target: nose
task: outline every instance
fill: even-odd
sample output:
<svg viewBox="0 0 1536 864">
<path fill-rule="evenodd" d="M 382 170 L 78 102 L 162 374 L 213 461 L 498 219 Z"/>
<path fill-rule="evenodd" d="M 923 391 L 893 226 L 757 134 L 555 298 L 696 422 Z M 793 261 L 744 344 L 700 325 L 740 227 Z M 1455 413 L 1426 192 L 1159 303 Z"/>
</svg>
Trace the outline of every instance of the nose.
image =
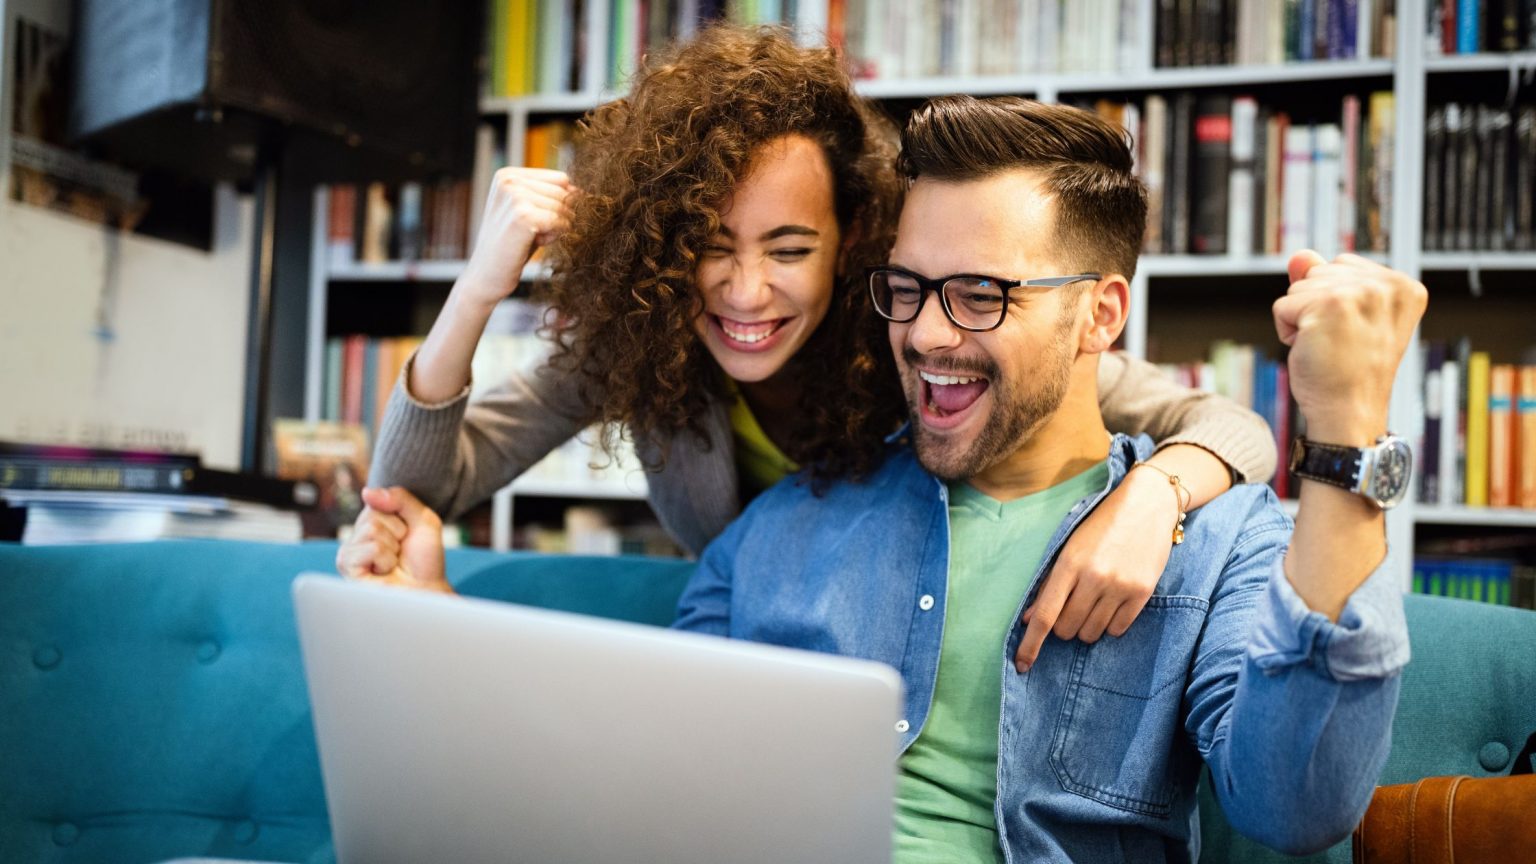
<svg viewBox="0 0 1536 864">
<path fill-rule="evenodd" d="M 931 294 L 923 304 L 918 315 L 909 325 L 907 339 L 912 348 L 922 354 L 927 354 L 957 348 L 963 339 L 963 332 L 949 320 L 942 307 L 941 298 L 936 294 Z"/>
<path fill-rule="evenodd" d="M 728 263 L 729 271 L 720 282 L 720 299 L 728 309 L 741 313 L 752 313 L 765 309 L 770 303 L 772 292 L 766 269 L 754 262 L 744 261 L 739 257 L 733 256 Z"/>
</svg>

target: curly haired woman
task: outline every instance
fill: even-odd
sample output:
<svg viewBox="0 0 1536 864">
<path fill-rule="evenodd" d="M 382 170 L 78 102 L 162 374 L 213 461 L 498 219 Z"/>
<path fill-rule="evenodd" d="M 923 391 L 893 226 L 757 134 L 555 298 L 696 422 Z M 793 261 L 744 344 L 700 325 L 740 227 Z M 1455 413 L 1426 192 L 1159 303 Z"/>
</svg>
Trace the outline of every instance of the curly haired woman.
<svg viewBox="0 0 1536 864">
<path fill-rule="evenodd" d="M 495 177 L 476 249 L 421 348 L 396 384 L 377 442 L 368 506 L 337 562 L 347 575 L 365 577 L 435 568 L 414 556 L 407 523 L 453 518 L 486 499 L 578 432 L 597 422 L 611 448 L 622 428 L 649 471 L 649 500 L 660 521 L 689 552 L 699 553 L 755 494 L 802 467 L 812 482 L 861 476 L 881 458 L 885 438 L 899 427 L 906 411 L 886 338 L 886 324 L 869 305 L 864 267 L 885 264 L 902 200 L 891 124 L 856 93 L 832 51 L 799 46 L 776 29 L 708 28 L 691 41 L 649 61 L 628 96 L 588 114 L 574 172 L 503 168 Z M 1165 565 L 1168 552 L 1146 538 L 1169 537 L 1178 515 L 1178 498 L 1152 471 L 1125 484 L 1081 528 L 1046 583 L 1021 658 L 1051 630 L 1064 638 L 1120 633 L 1135 618 Z M 1164 442 L 1154 461 L 1180 476 L 1199 506 L 1227 488 L 1235 476 L 1262 481 L 1274 469 L 1274 444 L 1262 420 L 1239 406 L 1168 383 L 1153 366 L 1115 354 L 1104 359 L 1099 388 L 1107 426 L 1133 434 L 1147 432 Z M 517 288 L 520 273 L 534 250 L 550 246 L 558 349 L 537 372 L 514 378 L 474 404 L 467 404 L 472 353 L 495 305 Z M 437 573 L 414 572 L 405 581 L 447 588 Z"/>
</svg>

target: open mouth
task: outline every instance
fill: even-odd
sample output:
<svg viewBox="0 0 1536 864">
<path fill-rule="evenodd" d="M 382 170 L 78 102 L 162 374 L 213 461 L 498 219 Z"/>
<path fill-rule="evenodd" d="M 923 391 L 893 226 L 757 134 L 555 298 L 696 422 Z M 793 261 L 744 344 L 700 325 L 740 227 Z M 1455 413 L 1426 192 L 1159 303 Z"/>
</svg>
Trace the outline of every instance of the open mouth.
<svg viewBox="0 0 1536 864">
<path fill-rule="evenodd" d="M 947 427 L 959 424 L 969 410 L 989 387 L 989 381 L 981 376 L 958 374 L 942 374 L 919 370 L 923 418 L 932 424 Z"/>
<path fill-rule="evenodd" d="M 711 324 L 721 337 L 721 341 L 727 346 L 739 351 L 758 351 L 765 350 L 773 345 L 784 326 L 793 318 L 781 318 L 752 322 L 743 322 L 717 315 L 710 315 Z"/>
</svg>

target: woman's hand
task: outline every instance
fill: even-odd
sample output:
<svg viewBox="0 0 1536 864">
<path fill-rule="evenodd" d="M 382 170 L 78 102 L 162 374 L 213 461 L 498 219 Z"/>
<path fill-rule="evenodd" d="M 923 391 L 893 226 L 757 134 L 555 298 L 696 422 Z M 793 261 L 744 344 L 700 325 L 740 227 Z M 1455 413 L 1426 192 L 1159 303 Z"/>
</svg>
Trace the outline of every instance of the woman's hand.
<svg viewBox="0 0 1536 864">
<path fill-rule="evenodd" d="M 1107 633 L 1115 638 L 1124 634 L 1141 612 L 1160 579 L 1171 552 L 1173 530 L 1178 523 L 1180 496 L 1164 474 L 1148 468 L 1131 470 L 1116 489 L 1079 525 L 1064 547 L 1036 597 L 1021 617 L 1026 629 L 1014 661 L 1021 674 L 1034 663 L 1048 633 L 1064 640 L 1075 638 L 1091 644 Z M 1160 451 L 1148 460 L 1178 477 L 1190 494 L 1188 509 L 1194 510 L 1230 487 L 1230 474 L 1224 463 L 1209 452 L 1191 445 L 1173 445 Z"/>
<path fill-rule="evenodd" d="M 489 307 L 510 295 L 517 287 L 524 267 L 537 249 L 552 242 L 569 228 L 571 215 L 570 204 L 576 189 L 563 171 L 536 168 L 507 167 L 498 170 L 493 177 L 473 252 L 459 283 L 466 300 Z"/>
<path fill-rule="evenodd" d="M 359 515 L 351 535 L 338 551 L 336 562 L 338 571 L 346 578 L 445 593 L 454 593 L 445 576 L 445 560 L 440 517 L 402 487 L 391 487 L 387 489 L 365 488 L 362 494 L 367 505 Z"/>
</svg>

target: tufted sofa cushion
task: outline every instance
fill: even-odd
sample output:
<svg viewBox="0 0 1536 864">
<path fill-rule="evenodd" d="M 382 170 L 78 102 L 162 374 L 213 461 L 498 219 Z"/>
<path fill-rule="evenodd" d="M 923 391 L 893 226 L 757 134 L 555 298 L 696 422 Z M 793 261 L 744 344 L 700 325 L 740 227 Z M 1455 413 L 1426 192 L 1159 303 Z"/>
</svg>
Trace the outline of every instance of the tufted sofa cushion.
<svg viewBox="0 0 1536 864">
<path fill-rule="evenodd" d="M 1413 659 L 1404 671 L 1399 707 L 1393 726 L 1392 748 L 1379 785 L 1412 782 L 1427 776 L 1452 775 L 1489 776 L 1509 773 L 1513 758 L 1536 728 L 1536 612 L 1438 597 L 1410 595 L 1404 599 Z M 1235 833 L 1221 817 L 1219 806 L 1205 785 L 1201 790 L 1202 860 L 1250 862 L 1254 864 L 1313 862 L 1351 863 L 1352 855 L 1348 839 L 1321 854 L 1299 858 L 1279 855 Z"/>
<path fill-rule="evenodd" d="M 330 858 L 329 829 L 289 591 L 292 577 L 303 570 L 331 571 L 336 546 L 326 543 L 285 546 L 216 542 L 174 542 L 115 546 L 34 548 L 0 544 L 0 862 L 149 862 L 193 854 L 260 860 L 323 862 Z M 452 550 L 449 577 L 464 593 L 665 624 L 692 566 L 684 562 L 492 554 L 481 550 Z"/>
</svg>

